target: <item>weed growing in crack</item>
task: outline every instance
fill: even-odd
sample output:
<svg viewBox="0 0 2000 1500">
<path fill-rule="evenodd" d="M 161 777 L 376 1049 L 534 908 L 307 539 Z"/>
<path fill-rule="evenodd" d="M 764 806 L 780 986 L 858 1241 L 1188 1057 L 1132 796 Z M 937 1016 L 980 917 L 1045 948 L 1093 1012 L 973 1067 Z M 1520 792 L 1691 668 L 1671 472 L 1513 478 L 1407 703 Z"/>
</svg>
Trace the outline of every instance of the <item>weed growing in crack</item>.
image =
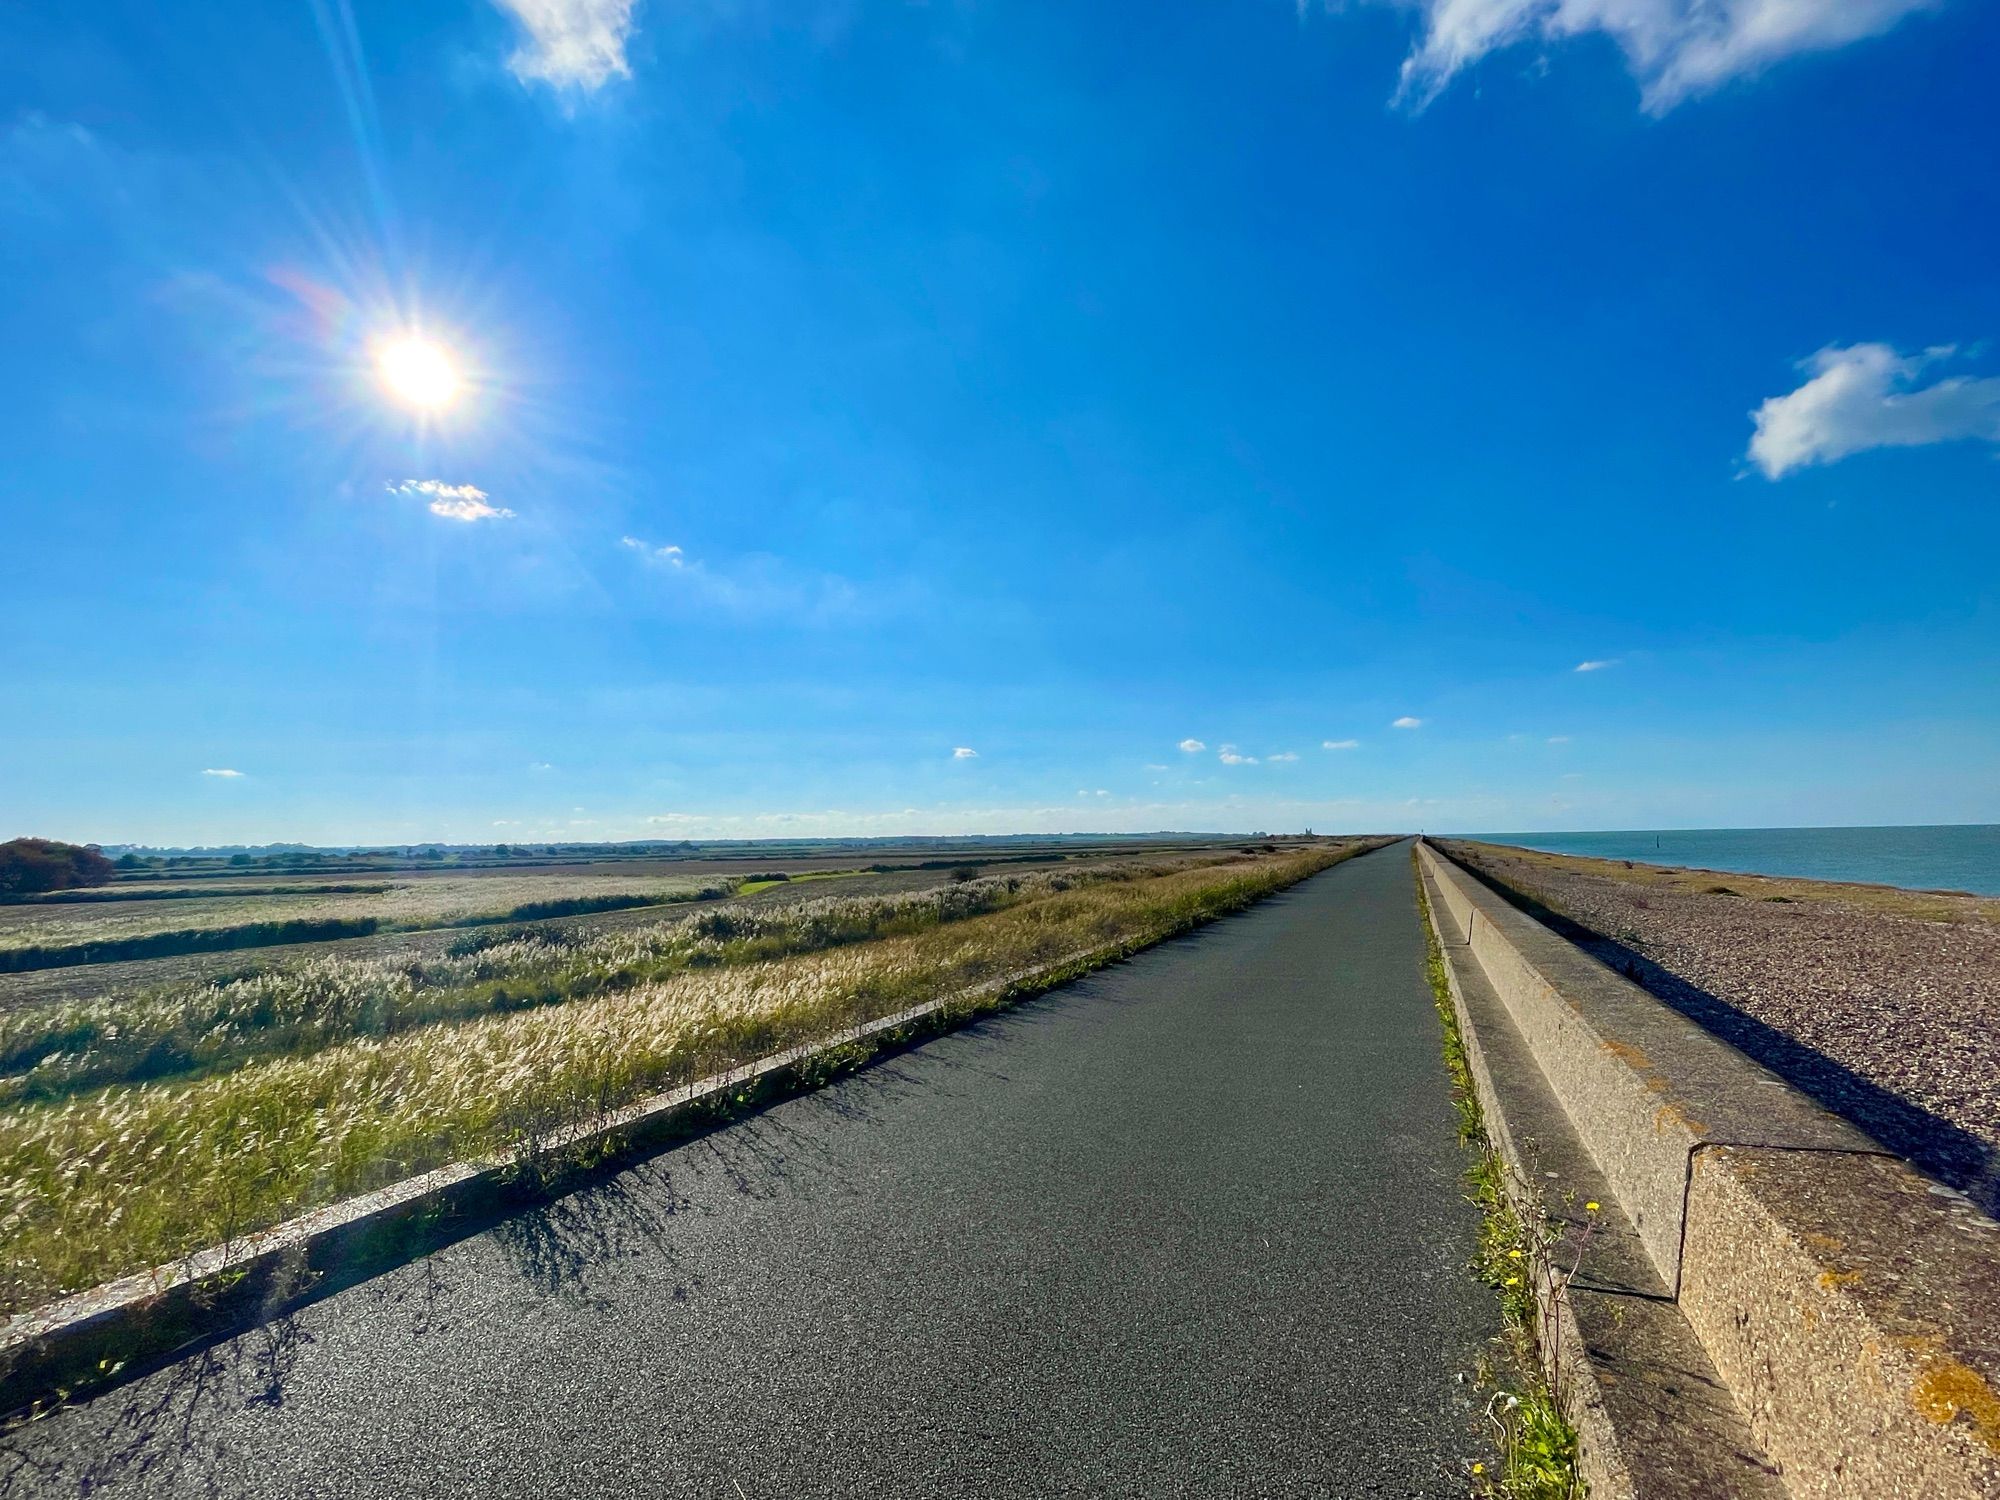
<svg viewBox="0 0 2000 1500">
<path fill-rule="evenodd" d="M 1540 1190 L 1508 1169 L 1487 1131 L 1420 864 L 1413 850 L 1417 897 L 1426 932 L 1428 977 L 1444 1034 L 1443 1055 L 1451 1079 L 1460 1141 L 1478 1151 L 1477 1161 L 1467 1172 L 1468 1198 L 1482 1211 L 1471 1270 L 1496 1292 L 1504 1329 L 1495 1357 L 1483 1361 L 1478 1376 L 1491 1393 L 1485 1410 L 1498 1463 L 1475 1460 L 1466 1469 L 1472 1492 L 1489 1500 L 1583 1500 L 1578 1433 L 1566 1415 L 1560 1326 L 1569 1288 L 1596 1224 L 1597 1203 L 1585 1203 L 1586 1223 L 1580 1237 L 1568 1238 L 1564 1221 L 1539 1212 L 1524 1216 L 1519 1205 L 1540 1205 Z"/>
</svg>

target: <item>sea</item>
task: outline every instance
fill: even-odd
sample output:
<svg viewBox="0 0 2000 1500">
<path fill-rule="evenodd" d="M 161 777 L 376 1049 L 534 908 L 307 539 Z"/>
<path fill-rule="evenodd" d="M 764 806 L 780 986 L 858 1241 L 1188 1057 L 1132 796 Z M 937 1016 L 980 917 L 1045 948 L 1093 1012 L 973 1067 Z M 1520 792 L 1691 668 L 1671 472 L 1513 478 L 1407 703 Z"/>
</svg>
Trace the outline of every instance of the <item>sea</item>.
<svg viewBox="0 0 2000 1500">
<path fill-rule="evenodd" d="M 2000 824 L 1921 826 L 1650 830 L 1476 834 L 1465 837 L 1549 852 L 1631 860 L 1666 865 L 1822 880 L 1877 883 L 1917 889 L 1958 891 L 2000 897 Z"/>
</svg>

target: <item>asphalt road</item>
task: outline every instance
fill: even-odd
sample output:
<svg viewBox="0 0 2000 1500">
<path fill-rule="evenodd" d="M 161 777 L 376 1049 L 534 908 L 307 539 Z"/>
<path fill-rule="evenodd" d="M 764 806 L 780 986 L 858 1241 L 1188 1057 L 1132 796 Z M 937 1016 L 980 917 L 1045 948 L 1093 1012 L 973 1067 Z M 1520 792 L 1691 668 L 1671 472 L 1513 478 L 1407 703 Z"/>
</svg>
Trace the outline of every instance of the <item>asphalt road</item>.
<svg viewBox="0 0 2000 1500">
<path fill-rule="evenodd" d="M 1406 850 L 1400 845 L 1344 864 L 1238 916 L 741 1123 L 6 1438 L 0 1484 L 10 1494 L 626 1496 L 1444 1496 L 1476 1440 L 1467 1372 L 1496 1323 L 1491 1297 L 1463 1271 L 1473 1244 Z"/>
</svg>

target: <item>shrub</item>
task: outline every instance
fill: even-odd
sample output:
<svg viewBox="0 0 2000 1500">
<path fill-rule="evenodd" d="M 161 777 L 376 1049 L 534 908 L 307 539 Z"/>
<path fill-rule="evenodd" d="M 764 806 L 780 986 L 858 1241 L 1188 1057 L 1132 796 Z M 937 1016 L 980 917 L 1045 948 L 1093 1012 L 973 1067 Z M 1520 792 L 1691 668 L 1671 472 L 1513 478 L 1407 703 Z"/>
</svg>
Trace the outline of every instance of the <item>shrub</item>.
<svg viewBox="0 0 2000 1500">
<path fill-rule="evenodd" d="M 18 838 L 0 845 L 0 894 L 27 894 L 105 884 L 114 876 L 116 866 L 97 849 L 38 838 Z"/>
</svg>

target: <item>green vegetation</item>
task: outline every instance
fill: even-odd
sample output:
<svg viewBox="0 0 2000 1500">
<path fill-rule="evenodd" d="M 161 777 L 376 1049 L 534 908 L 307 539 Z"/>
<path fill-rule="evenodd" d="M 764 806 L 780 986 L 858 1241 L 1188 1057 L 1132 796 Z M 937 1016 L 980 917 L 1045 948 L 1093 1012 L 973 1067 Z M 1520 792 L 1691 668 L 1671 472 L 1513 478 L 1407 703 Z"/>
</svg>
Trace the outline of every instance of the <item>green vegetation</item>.
<svg viewBox="0 0 2000 1500">
<path fill-rule="evenodd" d="M 1005 877 L 970 887 L 772 906 L 715 908 L 625 931 L 487 929 L 465 935 L 435 958 L 409 954 L 367 958 L 321 955 L 229 979 L 180 983 L 139 993 L 35 1006 L 0 1015 L 0 1104 L 62 1098 L 103 1086 L 193 1077 L 365 1037 L 389 1037 L 440 1021 L 461 1021 L 613 993 L 689 971 L 767 961 L 894 936 L 906 936 L 1077 886 L 1131 876 L 1131 866 L 1086 873 Z M 1170 874 L 1174 865 L 1143 867 L 1145 874 Z"/>
<path fill-rule="evenodd" d="M 927 894 L 930 903 L 811 903 L 766 914 L 737 907 L 712 911 L 630 951 L 579 938 L 571 948 L 502 936 L 465 944 L 462 970 L 405 971 L 406 986 L 375 992 L 356 976 L 272 976 L 266 991 L 213 987 L 134 1002 L 129 1022 L 143 1033 L 144 1047 L 125 1048 L 115 1015 L 86 1015 L 74 1037 L 9 1029 L 9 1057 L 36 1060 L 16 1074 L 16 1101 L 0 1110 L 0 1307 L 12 1311 L 455 1160 L 518 1149 L 636 1099 L 924 1002 L 943 998 L 972 1012 L 1116 958 L 1243 906 L 1357 851 L 1357 846 L 1320 846 L 1282 857 L 1239 857 L 1164 871 L 1110 866 L 1089 879 L 1064 871 L 967 884 Z M 200 1003 L 219 1039 L 207 1052 Z M 475 1013 L 451 1019 L 450 1005 L 474 1005 Z M 17 1081 L 44 1072 L 51 1087 Z"/>
<path fill-rule="evenodd" d="M 338 888 L 303 895 L 255 889 L 219 889 L 189 912 L 190 902 L 147 900 L 137 910 L 39 904 L 0 927 L 0 973 L 96 962 L 119 961 L 366 936 L 381 933 L 535 920 L 722 897 L 735 891 L 735 881 L 724 877 L 639 878 L 532 875 L 426 878 L 393 885 Z"/>
<path fill-rule="evenodd" d="M 736 892 L 739 896 L 751 896 L 781 884 L 788 886 L 805 883 L 855 877 L 866 872 L 855 870 L 839 870 L 791 874 L 784 872 L 760 873 L 742 877 Z"/>
<path fill-rule="evenodd" d="M 1564 1412 L 1560 1364 L 1554 1333 L 1557 1314 L 1574 1270 L 1556 1267 L 1557 1227 L 1545 1219 L 1532 1225 L 1524 1220 L 1507 1185 L 1507 1168 L 1487 1133 L 1425 886 L 1413 851 L 1418 901 L 1426 932 L 1428 977 L 1444 1033 L 1443 1054 L 1452 1082 L 1461 1142 L 1478 1150 L 1478 1162 L 1466 1173 L 1471 1199 L 1482 1212 L 1472 1269 L 1494 1290 L 1500 1303 L 1505 1333 L 1504 1360 L 1488 1364 L 1481 1374 L 1493 1393 L 1487 1409 L 1497 1437 L 1499 1463 L 1492 1473 L 1482 1461 L 1469 1466 L 1477 1492 L 1496 1500 L 1581 1500 L 1586 1490 L 1578 1470 L 1579 1436 Z M 1521 1195 L 1533 1201 L 1533 1188 Z"/>
<path fill-rule="evenodd" d="M 17 838 L 0 844 L 0 895 L 15 896 L 101 885 L 113 878 L 117 867 L 97 849 L 38 838 Z"/>
</svg>

